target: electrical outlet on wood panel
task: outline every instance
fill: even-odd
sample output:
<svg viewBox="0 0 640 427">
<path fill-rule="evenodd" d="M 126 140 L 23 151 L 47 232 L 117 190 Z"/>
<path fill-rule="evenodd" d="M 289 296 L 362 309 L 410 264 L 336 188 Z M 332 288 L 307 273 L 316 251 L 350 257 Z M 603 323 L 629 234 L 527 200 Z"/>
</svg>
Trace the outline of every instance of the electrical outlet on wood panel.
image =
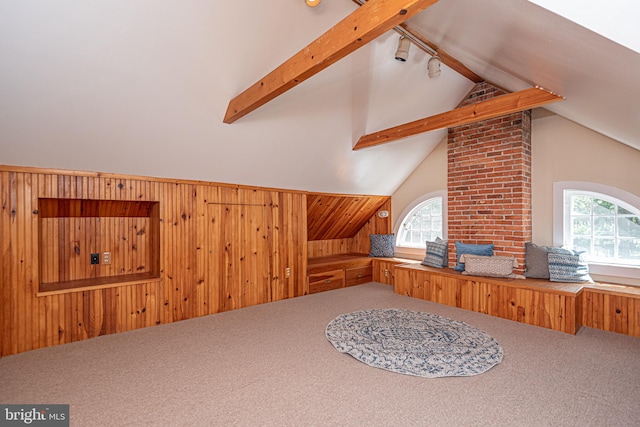
<svg viewBox="0 0 640 427">
<path fill-rule="evenodd" d="M 90 254 L 90 262 L 92 265 L 99 264 L 100 258 L 99 259 L 99 254 L 95 253 L 91 253 L 93 254 Z"/>
<path fill-rule="evenodd" d="M 286 279 L 287 277 L 288 279 L 291 275 L 291 268 L 287 267 L 285 270 Z"/>
<path fill-rule="evenodd" d="M 102 260 L 102 264 L 111 264 L 111 252 L 103 252 Z"/>
</svg>

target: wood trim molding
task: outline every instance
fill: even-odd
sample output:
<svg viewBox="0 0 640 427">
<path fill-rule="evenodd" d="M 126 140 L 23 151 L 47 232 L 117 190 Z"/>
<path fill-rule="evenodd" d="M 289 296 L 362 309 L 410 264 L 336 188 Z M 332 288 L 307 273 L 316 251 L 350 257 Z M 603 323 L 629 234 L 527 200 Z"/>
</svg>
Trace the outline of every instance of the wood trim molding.
<svg viewBox="0 0 640 427">
<path fill-rule="evenodd" d="M 485 120 L 516 112 L 527 110 L 565 99 L 562 97 L 539 86 L 496 97 L 489 100 L 466 106 L 394 127 L 362 136 L 352 150 L 357 150 L 387 143 L 430 131 L 445 128 L 453 127 Z"/>
<path fill-rule="evenodd" d="M 434 4 L 439 0 L 370 0 L 271 72 L 230 101 L 223 122 L 232 123 L 314 75 L 396 26 Z"/>
</svg>

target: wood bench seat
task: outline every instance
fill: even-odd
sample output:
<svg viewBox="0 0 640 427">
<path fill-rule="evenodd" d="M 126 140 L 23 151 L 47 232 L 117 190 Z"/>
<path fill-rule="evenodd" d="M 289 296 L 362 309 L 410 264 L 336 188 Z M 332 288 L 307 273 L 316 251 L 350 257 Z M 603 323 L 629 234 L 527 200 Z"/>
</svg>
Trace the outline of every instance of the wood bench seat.
<svg viewBox="0 0 640 427">
<path fill-rule="evenodd" d="M 346 253 L 342 254 L 338 254 L 319 257 L 308 258 L 307 274 L 312 274 L 330 270 L 367 266 L 371 266 L 372 258 L 367 255 L 369 254 L 355 253 Z"/>
<path fill-rule="evenodd" d="M 403 264 L 394 266 L 394 289 L 396 293 L 423 299 L 495 316 L 573 334 L 577 333 L 582 325 L 640 337 L 640 288 L 632 286 L 600 283 L 593 284 L 583 283 L 561 283 L 538 279 L 510 279 L 465 275 L 450 268 L 439 269 L 416 264 Z"/>
<path fill-rule="evenodd" d="M 372 258 L 367 254 L 357 253 L 345 253 L 319 257 L 309 258 L 307 269 L 308 288 L 309 294 L 341 288 L 371 282 L 373 279 Z"/>
<path fill-rule="evenodd" d="M 578 295 L 587 284 L 581 283 L 575 283 L 553 282 L 542 279 L 514 279 L 494 277 L 482 276 L 465 275 L 451 268 L 442 268 L 442 269 L 425 266 L 421 264 L 411 264 L 409 265 L 401 265 L 402 268 L 411 268 L 416 270 L 432 272 L 445 277 L 451 277 L 466 280 L 471 280 L 475 281 L 480 280 L 484 282 L 497 284 L 509 287 L 533 289 L 547 292 L 555 294 L 570 295 Z"/>
<path fill-rule="evenodd" d="M 420 261 L 394 257 L 390 258 L 376 257 L 371 257 L 367 254 L 361 253 L 345 253 L 326 256 L 309 258 L 307 269 L 309 293 L 313 293 L 366 283 L 375 281 L 392 285 L 393 281 L 392 269 L 395 265 L 411 263 Z"/>
</svg>

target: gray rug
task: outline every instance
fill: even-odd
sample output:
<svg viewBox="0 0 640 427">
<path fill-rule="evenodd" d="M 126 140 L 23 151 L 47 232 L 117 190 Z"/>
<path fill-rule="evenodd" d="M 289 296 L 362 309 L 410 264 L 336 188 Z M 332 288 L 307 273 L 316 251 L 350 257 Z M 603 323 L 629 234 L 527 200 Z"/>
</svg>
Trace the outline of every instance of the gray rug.
<svg viewBox="0 0 640 427">
<path fill-rule="evenodd" d="M 502 361 L 503 351 L 500 345 L 488 334 L 465 323 L 433 314 L 402 309 L 374 309 L 354 312 L 338 316 L 326 326 L 326 336 L 338 351 L 349 354 L 358 360 L 371 366 L 398 373 L 430 378 L 452 376 L 470 376 L 483 373 Z"/>
</svg>

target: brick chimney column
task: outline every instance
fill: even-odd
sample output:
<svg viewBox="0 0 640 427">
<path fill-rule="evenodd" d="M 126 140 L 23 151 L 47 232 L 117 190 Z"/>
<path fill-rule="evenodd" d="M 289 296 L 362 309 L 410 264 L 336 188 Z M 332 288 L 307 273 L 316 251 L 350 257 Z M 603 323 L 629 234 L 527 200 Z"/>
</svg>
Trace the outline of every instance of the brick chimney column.
<svg viewBox="0 0 640 427">
<path fill-rule="evenodd" d="M 456 262 L 455 241 L 477 244 L 495 243 L 494 255 L 515 255 L 520 267 L 514 271 L 522 273 L 524 266 L 524 243 L 532 240 L 531 199 L 531 109 L 471 124 L 448 129 L 448 218 L 449 262 L 452 267 Z M 459 106 L 472 104 L 505 94 L 502 90 L 484 82 L 476 85 Z"/>
</svg>

